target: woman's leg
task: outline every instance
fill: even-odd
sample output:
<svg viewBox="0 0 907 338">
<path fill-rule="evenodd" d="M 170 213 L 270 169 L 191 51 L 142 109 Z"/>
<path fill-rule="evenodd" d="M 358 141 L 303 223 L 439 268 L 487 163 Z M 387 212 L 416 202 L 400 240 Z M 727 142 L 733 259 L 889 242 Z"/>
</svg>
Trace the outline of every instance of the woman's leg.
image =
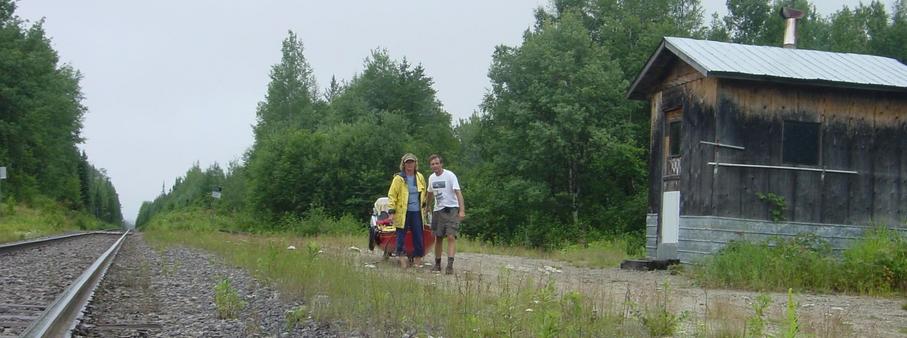
<svg viewBox="0 0 907 338">
<path fill-rule="evenodd" d="M 402 268 L 407 268 L 408 259 L 405 252 L 404 247 L 404 242 L 406 231 L 404 229 L 396 228 L 396 254 L 401 263 Z"/>
<path fill-rule="evenodd" d="M 412 237 L 415 261 L 416 265 L 421 266 L 421 259 L 424 255 L 424 248 L 423 227 L 422 218 L 420 212 L 407 212 L 407 221 L 412 232 Z"/>
</svg>

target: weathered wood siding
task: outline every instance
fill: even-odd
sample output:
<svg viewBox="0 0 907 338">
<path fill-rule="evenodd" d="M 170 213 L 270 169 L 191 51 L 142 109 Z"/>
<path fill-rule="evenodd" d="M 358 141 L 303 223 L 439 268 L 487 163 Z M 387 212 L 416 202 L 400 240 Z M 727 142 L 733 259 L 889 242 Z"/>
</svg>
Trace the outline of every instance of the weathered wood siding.
<svg viewBox="0 0 907 338">
<path fill-rule="evenodd" d="M 773 193 L 783 197 L 787 207 L 784 214 L 786 220 L 798 222 L 844 224 L 903 224 L 907 215 L 907 193 L 904 188 L 907 178 L 907 98 L 891 93 L 772 84 L 748 81 L 700 79 L 682 84 L 683 102 L 683 171 L 681 177 L 681 214 L 770 220 L 770 206 L 758 199 L 757 193 Z M 820 123 L 819 150 L 819 165 L 807 166 L 784 163 L 782 157 L 782 127 L 785 120 Z M 660 191 L 663 151 L 659 142 L 653 142 L 650 178 L 653 182 L 650 213 L 657 213 Z M 716 171 L 708 162 L 801 167 L 858 171 L 856 175 L 848 174 L 754 168 L 719 167 Z M 655 111 L 661 100 L 653 100 L 653 141 L 663 137 L 663 125 L 657 117 L 663 112 Z M 745 151 L 700 144 L 700 140 L 742 146 Z"/>
</svg>

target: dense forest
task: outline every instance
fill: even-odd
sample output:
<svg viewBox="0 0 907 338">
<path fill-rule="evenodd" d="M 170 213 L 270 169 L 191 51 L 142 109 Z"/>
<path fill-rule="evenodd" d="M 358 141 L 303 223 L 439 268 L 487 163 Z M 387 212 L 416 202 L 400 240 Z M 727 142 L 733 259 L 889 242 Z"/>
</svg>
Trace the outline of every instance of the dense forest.
<svg viewBox="0 0 907 338">
<path fill-rule="evenodd" d="M 13 0 L 0 0 L 0 166 L 7 167 L 7 179 L 2 181 L 3 201 L 8 204 L 27 203 L 43 200 L 53 200 L 71 210 L 89 212 L 105 222 L 119 225 L 122 221 L 119 198 L 106 173 L 89 163 L 87 155 L 76 147 L 83 141 L 81 136 L 82 120 L 86 112 L 80 86 L 80 73 L 69 65 L 60 64 L 58 54 L 53 48 L 42 27 L 42 21 L 29 25 L 15 15 L 16 6 Z"/>
<path fill-rule="evenodd" d="M 188 207 L 213 208 L 262 221 L 247 227 L 276 228 L 286 216 L 305 217 L 314 210 L 337 217 L 348 214 L 364 220 L 375 198 L 385 195 L 402 153 L 413 152 L 422 159 L 420 170 L 428 172 L 426 157 L 434 152 L 446 157 L 446 166 L 459 175 L 469 214 L 461 229 L 465 235 L 493 242 L 548 247 L 621 233 L 640 233 L 644 226 L 647 187 L 646 168 L 650 117 L 646 104 L 625 99 L 627 88 L 664 36 L 689 37 L 748 44 L 780 46 L 784 24 L 778 13 L 782 6 L 801 8 L 809 13 L 798 25 L 798 48 L 883 55 L 907 62 L 907 9 L 903 0 L 897 0 L 891 9 L 878 0 L 822 16 L 809 1 L 727 0 L 728 15 L 706 17 L 699 0 L 557 0 L 535 12 L 535 25 L 525 32 L 520 46 L 497 46 L 488 73 L 492 85 L 480 108 L 469 118 L 454 122 L 437 97 L 429 71 L 407 59 L 393 60 L 386 50 L 375 50 L 364 61 L 362 70 L 349 81 L 334 80 L 321 90 L 304 55 L 303 41 L 291 31 L 283 42 L 281 61 L 272 67 L 266 97 L 258 104 L 254 143 L 239 163 L 231 163 L 225 172 L 219 165 L 203 170 L 195 165 L 167 191 L 141 207 L 136 224 L 141 226 L 160 213 Z M 222 199 L 215 203 L 209 196 L 214 188 L 222 188 Z"/>
</svg>

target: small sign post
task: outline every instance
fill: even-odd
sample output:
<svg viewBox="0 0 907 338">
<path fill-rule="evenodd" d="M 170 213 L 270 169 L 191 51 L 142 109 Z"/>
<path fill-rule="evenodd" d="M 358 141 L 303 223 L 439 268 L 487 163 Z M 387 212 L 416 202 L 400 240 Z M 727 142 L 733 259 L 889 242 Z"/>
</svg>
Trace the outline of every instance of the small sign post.
<svg viewBox="0 0 907 338">
<path fill-rule="evenodd" d="M 5 166 L 1 166 L 3 167 L 0 167 L 0 183 L 3 180 L 7 179 L 7 169 Z M 0 203 L 2 203 L 2 191 L 0 191 Z"/>
<path fill-rule="evenodd" d="M 220 199 L 221 199 L 222 187 L 220 186 L 216 186 L 212 189 L 211 196 L 216 201 Z M 213 202 L 212 205 L 212 221 L 211 219 L 212 224 L 214 224 L 216 220 L 216 207 Z"/>
</svg>

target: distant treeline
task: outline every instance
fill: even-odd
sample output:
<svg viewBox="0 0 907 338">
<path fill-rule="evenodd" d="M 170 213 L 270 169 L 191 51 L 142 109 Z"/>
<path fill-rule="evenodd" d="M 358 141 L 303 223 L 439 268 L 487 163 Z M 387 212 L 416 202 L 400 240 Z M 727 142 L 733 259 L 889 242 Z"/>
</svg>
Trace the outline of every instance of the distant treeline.
<svg viewBox="0 0 907 338">
<path fill-rule="evenodd" d="M 118 196 L 106 173 L 90 164 L 85 153 L 78 150 L 76 145 L 83 142 L 81 135 L 82 121 L 86 108 L 82 105 L 81 74 L 69 65 L 59 63 L 59 59 L 43 29 L 43 20 L 29 25 L 15 15 L 16 3 L 11 0 L 0 0 L 0 166 L 6 167 L 8 178 L 0 183 L 4 202 L 32 202 L 38 199 L 52 199 L 73 210 L 84 210 L 109 223 L 120 224 L 122 220 Z"/>
<path fill-rule="evenodd" d="M 292 31 L 282 44 L 283 60 L 273 67 L 266 97 L 258 106 L 254 144 L 239 163 L 231 163 L 226 173 L 218 165 L 203 171 L 196 165 L 167 192 L 142 206 L 137 222 L 141 226 L 157 213 L 187 206 L 211 206 L 210 192 L 214 186 L 223 187 L 223 197 L 213 207 L 254 216 L 263 222 L 249 227 L 273 227 L 282 216 L 304 216 L 312 210 L 323 210 L 336 216 L 351 214 L 364 219 L 374 199 L 383 196 L 404 152 L 413 152 L 421 158 L 420 170 L 428 174 L 426 156 L 434 152 L 446 157 L 446 166 L 459 174 L 469 215 L 461 230 L 466 235 L 501 243 L 549 246 L 616 233 L 643 231 L 648 187 L 646 168 L 649 137 L 649 110 L 646 104 L 624 99 L 627 88 L 664 36 L 690 37 L 762 45 L 781 45 L 784 24 L 778 13 L 782 5 L 805 9 L 809 14 L 799 23 L 799 48 L 877 54 L 907 60 L 907 10 L 901 0 L 890 11 L 878 0 L 852 9 L 844 8 L 829 16 L 819 16 L 809 1 L 728 0 L 728 15 L 705 23 L 699 0 L 622 1 L 559 0 L 535 12 L 536 24 L 525 32 L 520 46 L 497 46 L 489 72 L 491 87 L 478 112 L 454 125 L 436 96 L 432 80 L 421 65 L 405 60 L 392 60 L 384 50 L 373 51 L 364 63 L 364 69 L 349 81 L 332 80 L 329 86 L 319 91 L 303 52 L 303 43 Z"/>
</svg>

